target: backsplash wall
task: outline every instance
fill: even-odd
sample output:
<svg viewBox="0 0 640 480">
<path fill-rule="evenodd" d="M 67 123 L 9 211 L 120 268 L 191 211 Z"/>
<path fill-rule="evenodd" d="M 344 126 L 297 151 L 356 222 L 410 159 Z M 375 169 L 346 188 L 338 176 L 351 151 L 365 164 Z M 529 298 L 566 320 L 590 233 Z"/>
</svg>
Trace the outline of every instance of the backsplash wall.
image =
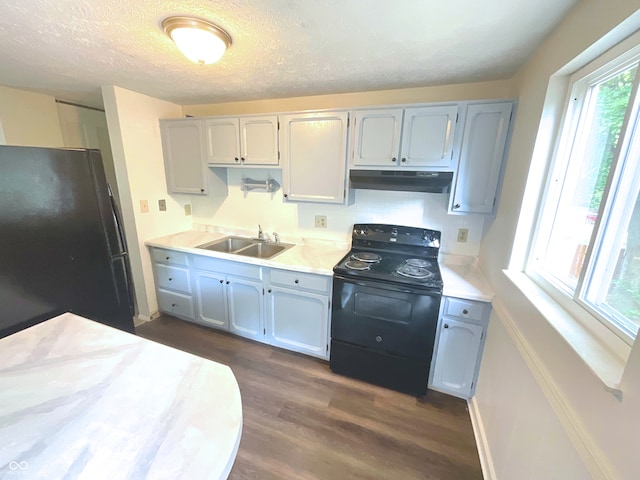
<svg viewBox="0 0 640 480">
<path fill-rule="evenodd" d="M 349 206 L 311 203 L 283 203 L 282 188 L 273 193 L 256 191 L 244 192 L 240 189 L 242 177 L 258 180 L 274 179 L 282 185 L 282 174 L 280 169 L 229 168 L 210 170 L 210 182 L 209 195 L 204 197 L 191 196 L 193 224 L 211 225 L 256 231 L 260 223 L 265 233 L 278 232 L 282 238 L 295 237 L 318 238 L 339 241 L 349 241 L 353 223 L 386 223 L 434 229 L 442 232 L 441 252 L 445 253 L 478 256 L 484 224 L 484 217 L 476 215 L 463 216 L 447 215 L 448 195 L 411 192 L 398 192 L 367 190 L 358 190 L 351 192 L 355 201 Z M 326 215 L 328 228 L 314 228 L 314 215 Z M 457 243 L 458 228 L 469 229 L 467 243 Z M 226 176 L 228 191 L 216 192 L 215 183 Z"/>
</svg>

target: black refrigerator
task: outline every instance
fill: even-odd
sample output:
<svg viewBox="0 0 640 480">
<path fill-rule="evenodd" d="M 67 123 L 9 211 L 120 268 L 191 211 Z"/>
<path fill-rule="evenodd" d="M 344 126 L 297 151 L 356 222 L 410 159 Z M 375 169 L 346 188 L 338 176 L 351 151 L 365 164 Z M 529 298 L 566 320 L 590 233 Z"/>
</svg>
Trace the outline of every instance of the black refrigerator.
<svg viewBox="0 0 640 480">
<path fill-rule="evenodd" d="M 71 312 L 122 330 L 134 333 L 132 289 L 126 244 L 115 203 L 105 177 L 99 150 L 56 149 L 12 146 L 0 146 L 0 338 L 65 312 Z"/>
</svg>

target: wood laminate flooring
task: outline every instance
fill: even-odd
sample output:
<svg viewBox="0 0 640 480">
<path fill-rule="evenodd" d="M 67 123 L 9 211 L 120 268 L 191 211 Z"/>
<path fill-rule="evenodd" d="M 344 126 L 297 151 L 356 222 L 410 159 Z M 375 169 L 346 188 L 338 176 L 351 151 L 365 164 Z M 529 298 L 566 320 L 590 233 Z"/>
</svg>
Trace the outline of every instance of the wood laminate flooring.
<svg viewBox="0 0 640 480">
<path fill-rule="evenodd" d="M 137 335 L 231 366 L 241 391 L 244 421 L 239 450 L 229 480 L 264 479 L 381 479 L 400 480 L 419 479 L 470 480 L 483 478 L 471 424 L 465 401 L 433 391 L 421 399 L 331 373 L 328 362 L 237 337 L 166 316 L 136 327 Z"/>
</svg>

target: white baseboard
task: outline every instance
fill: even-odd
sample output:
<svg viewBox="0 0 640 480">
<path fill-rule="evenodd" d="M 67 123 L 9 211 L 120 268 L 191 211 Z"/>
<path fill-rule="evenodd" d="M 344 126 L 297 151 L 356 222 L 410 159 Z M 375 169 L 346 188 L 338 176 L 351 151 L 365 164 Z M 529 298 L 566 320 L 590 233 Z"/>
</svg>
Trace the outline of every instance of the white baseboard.
<svg viewBox="0 0 640 480">
<path fill-rule="evenodd" d="M 491 455 L 482 420 L 475 397 L 472 397 L 468 402 L 469 411 L 478 452 L 484 479 L 487 480 L 497 480 Z"/>
</svg>

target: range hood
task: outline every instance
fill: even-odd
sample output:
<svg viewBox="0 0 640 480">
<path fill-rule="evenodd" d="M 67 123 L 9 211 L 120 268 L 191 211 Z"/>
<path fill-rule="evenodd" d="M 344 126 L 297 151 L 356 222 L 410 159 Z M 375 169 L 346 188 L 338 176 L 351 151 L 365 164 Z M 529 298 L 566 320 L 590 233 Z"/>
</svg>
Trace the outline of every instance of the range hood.
<svg viewBox="0 0 640 480">
<path fill-rule="evenodd" d="M 420 192 L 433 193 L 449 193 L 454 173 L 448 172 L 389 170 L 350 170 L 350 187 L 356 189 L 365 189 Z"/>
</svg>

